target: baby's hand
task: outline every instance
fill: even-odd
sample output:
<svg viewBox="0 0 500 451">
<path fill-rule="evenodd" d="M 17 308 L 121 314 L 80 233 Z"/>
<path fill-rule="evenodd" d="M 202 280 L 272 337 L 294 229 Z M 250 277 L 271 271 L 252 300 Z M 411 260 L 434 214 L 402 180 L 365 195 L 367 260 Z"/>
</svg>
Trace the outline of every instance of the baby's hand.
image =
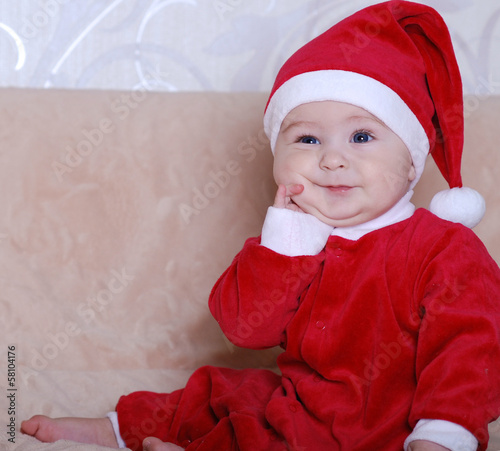
<svg viewBox="0 0 500 451">
<path fill-rule="evenodd" d="M 437 444 L 436 443 L 424 440 L 415 440 L 410 443 L 408 447 L 407 451 L 450 451 L 449 449 Z"/>
<path fill-rule="evenodd" d="M 304 186 L 300 184 L 296 184 L 284 185 L 280 184 L 278 187 L 273 206 L 276 208 L 285 208 L 297 211 L 304 212 L 298 205 L 293 202 L 292 197 L 302 193 L 304 189 Z"/>
</svg>

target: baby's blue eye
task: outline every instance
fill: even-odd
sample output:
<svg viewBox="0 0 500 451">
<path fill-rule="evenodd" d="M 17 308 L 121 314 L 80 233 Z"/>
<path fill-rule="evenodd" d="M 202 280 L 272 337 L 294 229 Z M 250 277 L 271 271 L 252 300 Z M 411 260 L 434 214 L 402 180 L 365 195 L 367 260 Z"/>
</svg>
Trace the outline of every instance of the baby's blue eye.
<svg viewBox="0 0 500 451">
<path fill-rule="evenodd" d="M 319 140 L 318 139 L 311 136 L 303 136 L 299 138 L 299 142 L 301 143 L 308 144 L 319 144 Z"/>
<path fill-rule="evenodd" d="M 373 138 L 369 133 L 363 132 L 357 132 L 353 135 L 352 140 L 352 142 L 355 143 L 365 143 L 372 140 Z"/>
</svg>

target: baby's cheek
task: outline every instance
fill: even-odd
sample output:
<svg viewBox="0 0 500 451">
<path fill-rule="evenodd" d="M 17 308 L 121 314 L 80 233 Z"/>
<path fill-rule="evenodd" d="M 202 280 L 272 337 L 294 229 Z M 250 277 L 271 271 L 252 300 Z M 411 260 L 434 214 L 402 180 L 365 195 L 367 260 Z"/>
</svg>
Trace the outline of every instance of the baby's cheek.
<svg viewBox="0 0 500 451">
<path fill-rule="evenodd" d="M 303 185 L 303 191 L 299 194 L 293 196 L 292 199 L 297 205 L 305 211 L 309 211 L 312 204 L 314 204 L 314 197 L 311 190 L 310 183 L 306 180 L 303 179 L 292 182 Z"/>
<path fill-rule="evenodd" d="M 299 183 L 304 179 L 300 174 L 296 171 L 289 167 L 282 167 L 274 171 L 274 177 L 277 184 L 282 184 L 287 185 Z"/>
<path fill-rule="evenodd" d="M 308 169 L 308 161 L 301 154 L 289 154 L 287 155 L 280 155 L 275 157 L 274 166 L 274 172 L 275 180 L 279 183 L 285 184 L 300 183 L 304 179 Z"/>
</svg>

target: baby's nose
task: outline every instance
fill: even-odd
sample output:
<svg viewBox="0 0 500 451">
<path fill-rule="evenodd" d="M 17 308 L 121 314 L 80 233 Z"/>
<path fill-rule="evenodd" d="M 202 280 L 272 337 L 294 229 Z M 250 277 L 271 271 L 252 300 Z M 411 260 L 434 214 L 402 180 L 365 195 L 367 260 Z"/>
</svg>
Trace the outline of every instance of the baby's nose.
<svg viewBox="0 0 500 451">
<path fill-rule="evenodd" d="M 345 168 L 348 166 L 348 161 L 346 156 L 342 150 L 337 147 L 332 146 L 324 150 L 321 156 L 320 161 L 320 165 L 321 169 L 328 170 L 332 171 L 333 170 Z"/>
</svg>

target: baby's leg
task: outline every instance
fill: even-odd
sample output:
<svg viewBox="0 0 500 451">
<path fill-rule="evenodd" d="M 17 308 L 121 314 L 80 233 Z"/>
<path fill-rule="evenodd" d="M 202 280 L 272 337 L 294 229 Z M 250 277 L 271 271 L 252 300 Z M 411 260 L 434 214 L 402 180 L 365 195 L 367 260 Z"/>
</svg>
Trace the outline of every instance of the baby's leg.
<svg viewBox="0 0 500 451">
<path fill-rule="evenodd" d="M 21 432 L 34 437 L 43 442 L 54 442 L 58 440 L 64 439 L 82 443 L 96 444 L 114 448 L 118 448 L 118 446 L 111 422 L 108 418 L 57 418 L 53 419 L 42 415 L 37 415 L 21 423 Z"/>
</svg>

